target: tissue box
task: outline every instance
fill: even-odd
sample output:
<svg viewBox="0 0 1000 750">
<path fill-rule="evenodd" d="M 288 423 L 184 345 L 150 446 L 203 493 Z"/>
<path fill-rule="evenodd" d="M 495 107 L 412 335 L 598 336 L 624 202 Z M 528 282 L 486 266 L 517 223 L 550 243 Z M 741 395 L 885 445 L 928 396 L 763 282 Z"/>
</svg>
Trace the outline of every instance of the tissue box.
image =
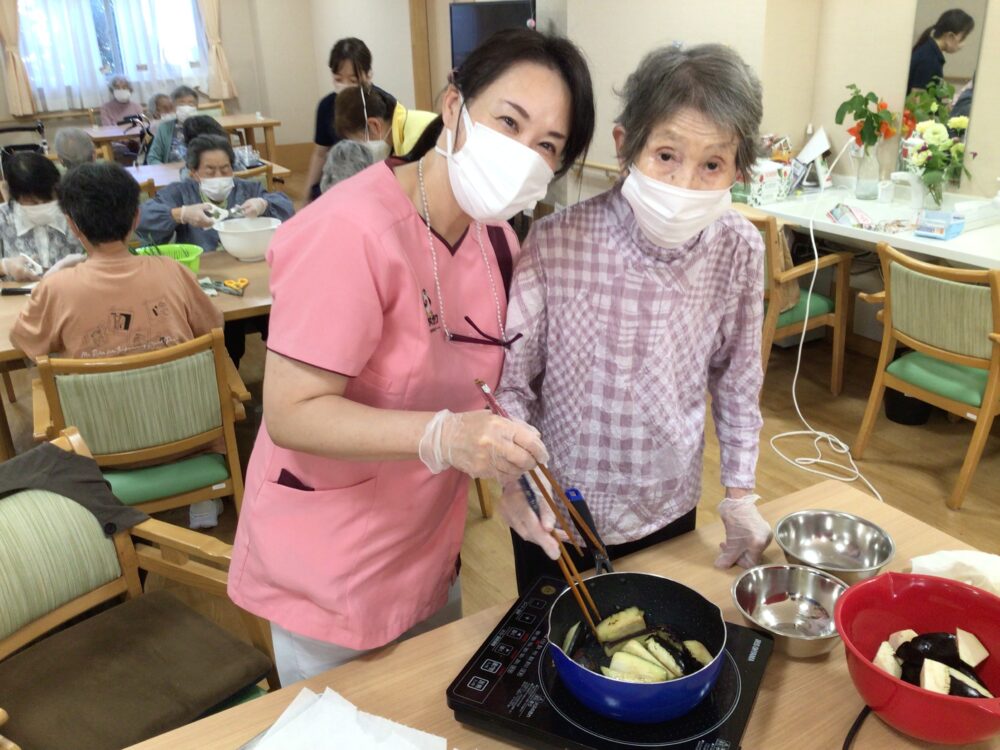
<svg viewBox="0 0 1000 750">
<path fill-rule="evenodd" d="M 791 165 L 758 158 L 751 170 L 751 175 L 747 197 L 747 203 L 753 207 L 785 200 L 788 196 L 791 180 Z"/>
<path fill-rule="evenodd" d="M 948 240 L 958 236 L 965 228 L 965 218 L 961 215 L 944 211 L 923 211 L 920 215 L 917 226 L 914 233 L 918 236 L 944 240 Z"/>
</svg>

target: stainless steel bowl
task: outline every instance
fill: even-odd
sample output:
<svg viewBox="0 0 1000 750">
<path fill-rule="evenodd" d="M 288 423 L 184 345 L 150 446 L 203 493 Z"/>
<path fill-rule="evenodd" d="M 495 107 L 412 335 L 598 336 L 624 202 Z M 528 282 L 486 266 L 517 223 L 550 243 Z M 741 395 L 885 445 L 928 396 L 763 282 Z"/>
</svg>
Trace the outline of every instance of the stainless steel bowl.
<svg viewBox="0 0 1000 750">
<path fill-rule="evenodd" d="M 894 541 L 883 529 L 867 520 L 848 513 L 826 510 L 808 510 L 790 514 L 779 520 L 775 528 L 775 537 L 788 562 L 818 568 L 834 575 L 850 585 L 876 575 L 891 561 L 895 553 Z"/>
<path fill-rule="evenodd" d="M 807 566 L 774 564 L 760 566 L 747 570 L 732 585 L 733 600 L 743 616 L 752 625 L 773 634 L 776 649 L 792 657 L 811 657 L 826 653 L 835 646 L 839 638 L 834 622 L 834 606 L 841 593 L 847 589 L 847 585 L 830 574 Z"/>
</svg>

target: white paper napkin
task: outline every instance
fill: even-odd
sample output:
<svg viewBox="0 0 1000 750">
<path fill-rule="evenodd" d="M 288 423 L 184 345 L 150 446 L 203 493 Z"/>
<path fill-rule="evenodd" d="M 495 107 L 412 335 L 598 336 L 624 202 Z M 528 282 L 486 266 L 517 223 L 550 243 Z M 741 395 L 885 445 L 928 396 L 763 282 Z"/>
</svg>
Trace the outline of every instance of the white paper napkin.
<svg viewBox="0 0 1000 750">
<path fill-rule="evenodd" d="M 942 551 L 913 558 L 911 562 L 912 573 L 938 576 L 960 581 L 983 589 L 995 595 L 1000 595 L 1000 556 L 975 550 L 955 550 L 951 551 Z"/>
</svg>

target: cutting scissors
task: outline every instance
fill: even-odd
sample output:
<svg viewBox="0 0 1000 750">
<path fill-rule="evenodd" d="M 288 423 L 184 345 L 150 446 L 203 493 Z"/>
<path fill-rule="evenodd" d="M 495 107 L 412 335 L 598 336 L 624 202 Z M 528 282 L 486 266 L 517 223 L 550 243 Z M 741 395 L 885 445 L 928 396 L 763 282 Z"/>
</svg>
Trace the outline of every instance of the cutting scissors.
<svg viewBox="0 0 1000 750">
<path fill-rule="evenodd" d="M 226 279 L 219 288 L 219 291 L 221 291 L 239 296 L 243 296 L 245 288 L 249 285 L 249 280 L 244 277 L 236 279 Z"/>
</svg>

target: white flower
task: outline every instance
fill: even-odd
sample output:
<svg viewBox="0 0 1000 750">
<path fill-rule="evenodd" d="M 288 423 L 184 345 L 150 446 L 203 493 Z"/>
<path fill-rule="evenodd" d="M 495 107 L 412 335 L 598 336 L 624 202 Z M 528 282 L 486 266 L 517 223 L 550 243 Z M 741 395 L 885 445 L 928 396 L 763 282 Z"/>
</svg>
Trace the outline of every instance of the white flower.
<svg viewBox="0 0 1000 750">
<path fill-rule="evenodd" d="M 947 127 L 941 123 L 931 123 L 922 134 L 925 141 L 932 146 L 942 146 L 951 140 Z"/>
<path fill-rule="evenodd" d="M 926 163 L 930 156 L 930 152 L 929 149 L 925 149 L 910 155 L 910 160 L 916 167 L 921 167 Z"/>
<path fill-rule="evenodd" d="M 947 122 L 947 127 L 954 130 L 964 130 L 968 128 L 969 122 L 968 116 L 957 116 L 955 117 L 951 117 Z"/>
</svg>

